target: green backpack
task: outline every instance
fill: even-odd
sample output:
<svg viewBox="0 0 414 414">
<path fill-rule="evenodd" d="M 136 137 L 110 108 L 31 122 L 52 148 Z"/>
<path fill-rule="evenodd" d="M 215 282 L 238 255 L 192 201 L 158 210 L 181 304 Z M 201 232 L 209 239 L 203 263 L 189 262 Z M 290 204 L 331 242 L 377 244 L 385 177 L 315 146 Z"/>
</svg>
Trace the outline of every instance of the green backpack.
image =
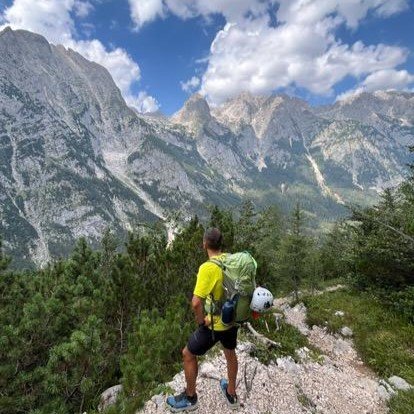
<svg viewBox="0 0 414 414">
<path fill-rule="evenodd" d="M 256 286 L 255 275 L 256 277 L 257 264 L 255 260 L 249 252 L 240 252 L 232 254 L 227 254 L 221 259 L 210 259 L 209 261 L 219 266 L 223 272 L 223 276 L 224 300 L 214 303 L 214 308 L 209 311 L 217 315 L 221 314 L 223 323 L 226 324 L 238 323 L 246 321 L 251 313 L 250 308 L 251 299 Z M 230 322 L 226 320 L 225 309 L 230 305 L 233 306 L 233 314 Z"/>
</svg>

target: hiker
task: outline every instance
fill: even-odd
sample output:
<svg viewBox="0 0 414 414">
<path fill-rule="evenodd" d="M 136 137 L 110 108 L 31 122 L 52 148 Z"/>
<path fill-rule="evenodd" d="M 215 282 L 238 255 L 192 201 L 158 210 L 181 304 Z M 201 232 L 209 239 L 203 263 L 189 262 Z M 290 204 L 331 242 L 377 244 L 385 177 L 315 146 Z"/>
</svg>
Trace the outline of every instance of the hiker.
<svg viewBox="0 0 414 414">
<path fill-rule="evenodd" d="M 190 337 L 188 342 L 182 352 L 185 377 L 187 385 L 185 390 L 179 395 L 167 397 L 167 406 L 174 412 L 195 410 L 198 406 L 198 402 L 196 390 L 196 382 L 198 370 L 198 364 L 197 357 L 203 355 L 219 341 L 223 346 L 227 364 L 228 381 L 223 378 L 220 382 L 220 387 L 228 405 L 232 408 L 237 408 L 239 404 L 236 392 L 236 380 L 238 368 L 237 356 L 235 350 L 237 343 L 238 324 L 223 325 L 220 315 L 204 315 L 204 301 L 207 306 L 211 306 L 211 294 L 214 302 L 223 300 L 224 294 L 222 269 L 213 260 L 219 260 L 226 254 L 222 252 L 223 236 L 217 228 L 208 228 L 205 233 L 203 239 L 203 247 L 207 252 L 209 259 L 199 267 L 196 284 L 193 292 L 192 305 L 198 328 Z"/>
</svg>

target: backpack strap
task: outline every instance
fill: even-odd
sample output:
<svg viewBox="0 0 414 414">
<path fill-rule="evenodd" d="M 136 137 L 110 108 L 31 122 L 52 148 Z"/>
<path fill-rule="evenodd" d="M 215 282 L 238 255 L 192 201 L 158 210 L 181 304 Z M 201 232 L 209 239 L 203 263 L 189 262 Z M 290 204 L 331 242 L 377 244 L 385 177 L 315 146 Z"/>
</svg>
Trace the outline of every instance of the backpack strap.
<svg viewBox="0 0 414 414">
<path fill-rule="evenodd" d="M 210 312 L 210 317 L 212 332 L 212 337 L 213 341 L 215 341 L 214 324 L 214 315 L 212 310 L 213 306 L 216 308 L 216 303 L 219 303 L 215 301 L 212 293 L 209 294 L 212 304 Z M 210 259 L 206 262 L 210 262 L 215 264 L 220 267 L 221 270 L 224 271 L 224 267 L 222 262 L 220 260 L 214 259 Z"/>
<path fill-rule="evenodd" d="M 214 259 L 210 259 L 206 262 L 210 262 L 215 264 L 221 268 L 221 270 L 224 270 L 224 266 L 222 262 L 220 260 Z"/>
</svg>

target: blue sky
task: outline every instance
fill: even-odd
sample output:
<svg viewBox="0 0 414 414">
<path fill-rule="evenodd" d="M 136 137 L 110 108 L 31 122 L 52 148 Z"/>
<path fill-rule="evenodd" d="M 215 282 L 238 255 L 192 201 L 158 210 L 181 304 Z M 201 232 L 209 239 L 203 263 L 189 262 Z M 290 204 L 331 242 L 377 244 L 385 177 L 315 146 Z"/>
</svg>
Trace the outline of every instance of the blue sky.
<svg viewBox="0 0 414 414">
<path fill-rule="evenodd" d="M 414 20 L 414 4 L 405 0 L 355 0 L 347 2 L 336 0 L 315 0 L 306 2 L 299 0 L 264 1 L 260 0 L 22 0 L 0 0 L 1 24 L 31 30 L 45 35 L 49 41 L 71 47 L 108 68 L 129 104 L 143 111 L 159 108 L 168 115 L 177 111 L 192 92 L 200 91 L 213 104 L 219 104 L 244 90 L 262 94 L 284 92 L 302 97 L 314 104 L 324 104 L 364 90 L 391 89 L 414 89 L 414 38 L 411 33 Z M 182 84 L 193 78 L 193 82 L 186 87 Z"/>
</svg>

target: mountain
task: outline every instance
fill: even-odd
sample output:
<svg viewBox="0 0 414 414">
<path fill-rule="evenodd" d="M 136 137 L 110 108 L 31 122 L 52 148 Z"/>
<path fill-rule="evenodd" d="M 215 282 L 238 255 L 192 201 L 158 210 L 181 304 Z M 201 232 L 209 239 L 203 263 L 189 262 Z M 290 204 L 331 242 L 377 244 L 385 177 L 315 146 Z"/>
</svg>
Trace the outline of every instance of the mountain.
<svg viewBox="0 0 414 414">
<path fill-rule="evenodd" d="M 108 72 L 102 67 L 85 59 L 72 50 L 50 44 L 41 36 L 25 31 L 6 29 L 0 33 L 0 129 L 0 230 L 7 248 L 19 261 L 43 263 L 50 258 L 66 254 L 78 237 L 84 236 L 96 243 L 109 224 L 120 235 L 146 221 L 164 217 L 164 207 L 179 208 L 191 204 L 196 207 L 207 197 L 215 202 L 219 200 L 215 187 L 220 183 L 222 193 L 230 192 L 225 181 L 213 178 L 213 173 L 194 148 L 193 140 L 184 133 L 184 129 L 166 124 L 162 120 L 141 117 L 128 107 Z"/>
<path fill-rule="evenodd" d="M 283 95 L 264 97 L 244 93 L 219 107 L 211 107 L 201 95 L 193 95 L 173 117 L 143 115 L 128 107 L 106 69 L 84 58 L 73 50 L 50 44 L 41 36 L 30 32 L 6 28 L 0 34 L 0 229 L 7 250 L 22 264 L 43 263 L 51 258 L 66 255 L 77 238 L 84 236 L 93 243 L 97 243 L 107 225 L 121 235 L 145 222 L 163 219 L 176 209 L 186 216 L 196 213 L 204 215 L 209 205 L 233 206 L 248 196 L 258 204 L 277 203 L 288 210 L 298 199 L 312 217 L 331 219 L 345 212 L 343 204 L 351 202 L 369 203 L 376 200 L 380 189 L 398 184 L 404 177 L 408 160 L 407 144 L 414 144 L 414 93 L 380 92 L 359 95 L 326 107 L 313 108 L 300 99 Z"/>
</svg>

